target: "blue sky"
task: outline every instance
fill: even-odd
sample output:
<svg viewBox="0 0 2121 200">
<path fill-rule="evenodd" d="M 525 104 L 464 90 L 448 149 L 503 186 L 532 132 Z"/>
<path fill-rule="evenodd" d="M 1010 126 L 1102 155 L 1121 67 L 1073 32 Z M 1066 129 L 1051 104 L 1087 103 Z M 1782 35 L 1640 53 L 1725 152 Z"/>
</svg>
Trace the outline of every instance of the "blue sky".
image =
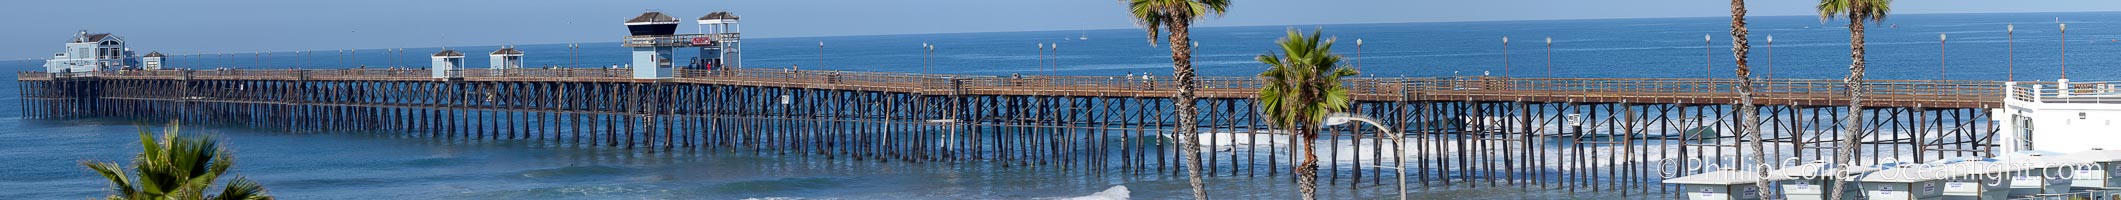
<svg viewBox="0 0 2121 200">
<path fill-rule="evenodd" d="M 134 42 L 132 48 L 178 54 L 485 45 L 612 42 L 625 33 L 619 22 L 652 8 L 689 20 L 712 11 L 728 10 L 743 16 L 742 27 L 747 37 L 791 37 L 1134 28 L 1116 0 L 761 0 L 750 1 L 650 0 L 369 0 L 347 1 L 243 0 L 191 1 L 133 0 L 72 1 L 52 0 L 7 1 L 0 9 L 6 31 L 0 31 L 0 60 L 41 58 L 57 51 L 65 38 L 79 30 L 117 33 Z M 1706 0 L 1491 0 L 1469 1 L 1414 0 L 1236 0 L 1229 16 L 1203 22 L 1199 26 L 1238 26 L 1367 23 L 1629 18 L 1705 17 L 1727 16 L 1728 1 Z M 1895 14 L 2121 11 L 2121 0 L 1903 0 L 1895 4 Z M 1757 0 L 1748 2 L 1753 16 L 1813 15 L 1813 0 Z"/>
</svg>

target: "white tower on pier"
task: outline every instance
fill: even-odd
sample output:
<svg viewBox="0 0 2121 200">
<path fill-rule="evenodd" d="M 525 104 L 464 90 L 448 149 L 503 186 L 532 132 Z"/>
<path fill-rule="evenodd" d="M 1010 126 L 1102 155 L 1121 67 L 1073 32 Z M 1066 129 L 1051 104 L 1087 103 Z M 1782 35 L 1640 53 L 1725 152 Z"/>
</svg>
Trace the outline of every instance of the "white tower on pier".
<svg viewBox="0 0 2121 200">
<path fill-rule="evenodd" d="M 150 52 L 142 58 L 142 69 L 149 70 L 159 70 L 163 68 L 164 64 L 164 55 L 157 52 Z"/>
<path fill-rule="evenodd" d="M 675 36 L 675 29 L 679 22 L 677 19 L 659 12 L 649 11 L 629 20 L 623 24 L 628 27 L 630 34 L 621 46 L 632 48 L 632 65 L 633 77 L 637 79 L 658 79 L 671 77 L 672 55 L 676 47 L 689 45 Z"/>
<path fill-rule="evenodd" d="M 463 66 L 463 62 L 464 55 L 456 51 L 446 49 L 432 55 L 431 74 L 431 78 L 457 78 L 461 77 L 461 71 Z"/>
<path fill-rule="evenodd" d="M 692 39 L 700 41 L 712 41 L 704 44 L 694 44 L 700 48 L 700 55 L 695 60 L 697 67 L 703 69 L 728 69 L 741 68 L 740 35 L 738 31 L 738 16 L 726 11 L 717 11 L 697 19 L 701 34 L 705 36 L 704 39 L 700 38 Z"/>
<path fill-rule="evenodd" d="M 522 56 L 525 54 L 511 47 L 504 47 L 489 54 L 489 56 L 491 69 L 519 69 L 523 67 L 523 63 Z"/>
</svg>

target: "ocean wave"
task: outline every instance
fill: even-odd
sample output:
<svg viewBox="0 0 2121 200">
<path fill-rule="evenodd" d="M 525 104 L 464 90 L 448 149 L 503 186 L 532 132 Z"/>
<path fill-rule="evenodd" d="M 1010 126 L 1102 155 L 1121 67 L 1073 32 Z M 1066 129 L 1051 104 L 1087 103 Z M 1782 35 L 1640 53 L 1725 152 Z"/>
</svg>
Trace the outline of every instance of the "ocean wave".
<svg viewBox="0 0 2121 200">
<path fill-rule="evenodd" d="M 606 175 L 627 173 L 633 169 L 609 166 L 569 166 L 567 167 L 544 169 L 529 170 L 518 173 L 523 177 L 530 178 L 569 177 L 578 176 L 583 176 Z"/>
</svg>

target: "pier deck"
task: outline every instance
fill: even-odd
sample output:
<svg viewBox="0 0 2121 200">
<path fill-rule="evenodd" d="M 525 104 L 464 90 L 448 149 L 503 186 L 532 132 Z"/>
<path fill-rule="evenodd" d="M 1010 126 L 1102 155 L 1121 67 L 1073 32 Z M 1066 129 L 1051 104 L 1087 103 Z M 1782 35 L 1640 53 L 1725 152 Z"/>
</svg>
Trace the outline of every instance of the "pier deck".
<svg viewBox="0 0 2121 200">
<path fill-rule="evenodd" d="M 658 82 L 808 89 L 856 90 L 933 95 L 1010 95 L 1120 97 L 1150 97 L 1173 96 L 1176 84 L 1169 79 L 1145 80 L 1103 76 L 1039 76 L 1017 77 L 830 71 L 797 71 L 770 69 L 751 69 L 731 71 L 677 70 L 677 76 L 669 79 L 633 79 L 628 69 L 465 69 L 460 79 L 431 78 L 426 70 L 390 69 L 344 69 L 340 70 L 313 70 L 117 71 L 95 72 L 93 76 L 103 79 L 132 80 L 429 81 L 510 82 L 612 82 L 629 83 Z M 1422 78 L 1351 78 L 1345 81 L 1356 100 L 1377 101 L 1413 100 L 1418 101 L 1502 101 L 1669 104 L 1733 104 L 1737 102 L 1736 79 L 1635 78 L 1521 78 L 1499 77 L 1426 77 Z M 1867 80 L 1864 104 L 1871 107 L 1994 108 L 2000 105 L 2004 90 L 2000 81 L 1943 80 Z M 1846 106 L 1848 99 L 1841 80 L 1795 79 L 1756 80 L 1756 104 L 1799 106 Z M 1201 98 L 1224 99 L 1254 98 L 1261 81 L 1252 77 L 1202 77 L 1198 94 Z M 26 72 L 18 75 L 18 80 L 51 80 L 54 76 L 44 73 Z"/>
<path fill-rule="evenodd" d="M 1181 175 L 1170 99 L 1177 85 L 1168 79 L 1148 80 L 1098 76 L 1037 76 L 1017 77 L 765 69 L 717 71 L 677 70 L 670 79 L 633 79 L 628 69 L 466 69 L 456 78 L 432 78 L 425 69 L 337 69 L 333 70 L 207 70 L 103 71 L 90 74 L 19 73 L 25 118 L 124 118 L 271 128 L 294 132 L 381 132 L 452 141 L 531 140 L 557 146 L 594 146 L 661 151 L 706 151 L 912 162 L 979 162 L 1106 175 Z M 1388 133 L 1361 126 L 1329 126 L 1321 136 L 1342 147 L 1321 149 L 1323 183 L 1352 186 L 1386 183 L 1389 170 L 1367 166 L 1404 162 L 1420 186 L 1505 186 L 1663 194 L 1676 187 L 1656 182 L 1665 176 L 1715 169 L 1686 169 L 1747 151 L 1732 128 L 1738 120 L 1734 79 L 1436 77 L 1421 78 L 1356 78 L 1345 81 L 1355 99 L 1348 112 L 1374 117 L 1410 141 L 1402 147 L 1379 141 Z M 1997 130 L 1988 113 L 2008 96 L 2001 81 L 1877 80 L 1863 82 L 1865 111 L 1846 111 L 1847 96 L 1840 80 L 1773 79 L 1756 82 L 1762 133 L 1775 159 L 1828 160 L 1840 143 L 1848 112 L 1863 112 L 1859 162 L 1920 161 L 1994 154 Z M 1296 161 L 1281 131 L 1262 123 L 1252 99 L 1260 82 L 1254 77 L 1203 77 L 1199 83 L 1202 141 L 1205 174 L 1216 176 L 1276 176 Z M 1404 149 L 1406 157 L 1390 155 Z"/>
</svg>

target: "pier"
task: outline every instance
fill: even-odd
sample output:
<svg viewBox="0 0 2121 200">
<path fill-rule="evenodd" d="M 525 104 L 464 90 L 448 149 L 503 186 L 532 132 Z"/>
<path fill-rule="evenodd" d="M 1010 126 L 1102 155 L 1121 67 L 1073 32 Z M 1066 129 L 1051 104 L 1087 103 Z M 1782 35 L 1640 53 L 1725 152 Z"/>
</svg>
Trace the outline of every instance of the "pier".
<svg viewBox="0 0 2121 200">
<path fill-rule="evenodd" d="M 1065 171 L 1093 176 L 1183 175 L 1170 102 L 1178 84 L 1166 79 L 1096 76 L 1031 76 L 1015 77 L 744 68 L 671 70 L 668 78 L 639 78 L 632 69 L 462 69 L 443 79 L 425 69 L 248 70 L 111 70 L 69 73 L 24 72 L 17 75 L 26 119 L 110 118 L 278 129 L 293 133 L 371 133 L 462 142 L 517 140 L 559 147 L 625 148 L 651 153 L 699 151 L 902 162 L 980 163 Z M 1410 185 L 1462 187 L 1528 187 L 1648 194 L 1677 189 L 1658 180 L 1712 169 L 1685 169 L 1751 151 L 1735 130 L 1738 103 L 1735 79 L 1575 78 L 1481 77 L 1353 78 L 1345 81 L 1355 99 L 1348 112 L 1374 117 L 1409 139 L 1403 150 L 1384 141 L 1388 133 L 1363 126 L 1328 126 L 1320 141 L 1349 148 L 1320 147 L 1322 185 L 1357 187 L 1395 184 L 1390 163 L 1407 162 Z M 1841 80 L 1768 79 L 1755 82 L 1760 125 L 1772 157 L 1828 161 L 1841 142 L 1846 112 L 1866 112 L 1859 162 L 1924 161 L 1963 156 L 1992 156 L 1999 129 L 1989 114 L 2020 89 L 1998 81 L 1936 80 L 1869 80 L 1862 83 L 1865 110 L 1846 111 L 1847 97 Z M 1285 177 L 1296 154 L 1287 146 L 1291 136 L 1263 123 L 1252 100 L 1260 84 L 1256 77 L 1200 77 L 1203 175 Z"/>
</svg>

